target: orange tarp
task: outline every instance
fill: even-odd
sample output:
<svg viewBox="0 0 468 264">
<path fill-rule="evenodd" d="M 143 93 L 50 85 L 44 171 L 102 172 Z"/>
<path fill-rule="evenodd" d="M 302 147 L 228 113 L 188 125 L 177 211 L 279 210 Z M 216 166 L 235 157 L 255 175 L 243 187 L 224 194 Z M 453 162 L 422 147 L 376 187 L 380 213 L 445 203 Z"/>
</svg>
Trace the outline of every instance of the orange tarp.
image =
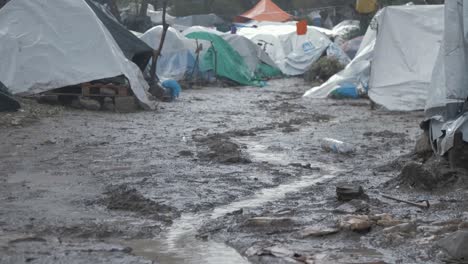
<svg viewBox="0 0 468 264">
<path fill-rule="evenodd" d="M 242 22 L 246 20 L 266 21 L 281 22 L 290 20 L 290 15 L 284 11 L 274 3 L 270 0 L 261 0 L 255 7 L 239 16 L 234 19 L 238 22 Z"/>
</svg>

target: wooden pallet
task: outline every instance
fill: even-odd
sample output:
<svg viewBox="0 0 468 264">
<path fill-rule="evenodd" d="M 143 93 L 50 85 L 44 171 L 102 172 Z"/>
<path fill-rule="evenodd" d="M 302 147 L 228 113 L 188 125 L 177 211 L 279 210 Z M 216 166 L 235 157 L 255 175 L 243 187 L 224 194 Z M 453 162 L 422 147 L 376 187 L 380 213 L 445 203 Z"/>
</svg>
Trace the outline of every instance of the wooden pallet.
<svg viewBox="0 0 468 264">
<path fill-rule="evenodd" d="M 112 83 L 106 84 L 97 83 L 95 84 L 87 83 L 83 83 L 82 85 L 81 83 L 82 92 L 82 96 L 113 96 L 100 91 L 103 89 L 107 89 L 111 90 L 115 92 L 115 97 L 120 97 L 129 96 L 129 88 L 126 86 L 111 84 Z"/>
</svg>

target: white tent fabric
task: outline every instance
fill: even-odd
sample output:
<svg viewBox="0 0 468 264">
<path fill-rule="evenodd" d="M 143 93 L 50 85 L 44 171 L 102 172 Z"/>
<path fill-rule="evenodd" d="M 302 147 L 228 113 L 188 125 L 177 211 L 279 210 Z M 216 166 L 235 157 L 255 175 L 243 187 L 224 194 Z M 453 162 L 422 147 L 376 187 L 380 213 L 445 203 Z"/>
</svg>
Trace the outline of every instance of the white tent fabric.
<svg viewBox="0 0 468 264">
<path fill-rule="evenodd" d="M 10 2 L 0 10 L 0 56 L 2 60 L 0 67 L 0 80 L 15 94 L 34 94 L 62 87 L 100 79 L 114 77 L 122 74 L 126 76 L 136 97 L 148 108 L 154 108 L 154 104 L 148 100 L 146 93 L 148 86 L 141 72 L 137 66 L 126 58 L 109 32 L 85 1 L 79 0 L 44 0 L 40 1 L 16 0 Z"/>
<path fill-rule="evenodd" d="M 351 83 L 357 87 L 368 88 L 371 99 L 390 110 L 407 111 L 423 109 L 428 92 L 428 88 L 443 30 L 443 6 L 439 5 L 425 6 L 419 5 L 415 6 L 393 6 L 385 8 L 376 16 L 375 20 L 369 28 L 355 57 L 345 69 L 332 77 L 319 87 L 315 87 L 306 92 L 304 96 L 315 98 L 323 98 L 328 96 L 342 84 Z"/>
<path fill-rule="evenodd" d="M 161 52 L 161 56 L 158 61 L 157 74 L 160 79 L 164 81 L 169 79 L 180 80 L 184 77 L 187 71 L 193 67 L 195 52 L 197 48 L 197 45 L 195 40 L 188 39 L 176 30 L 173 28 L 169 28 L 166 35 L 165 43 Z M 139 38 L 156 50 L 159 48 L 160 43 L 163 31 L 163 26 L 157 26 L 150 29 Z"/>
<path fill-rule="evenodd" d="M 235 34 L 224 34 L 220 36 L 233 47 L 241 56 L 244 60 L 252 74 L 254 74 L 260 62 L 262 62 L 271 66 L 277 68 L 276 64 L 272 60 L 265 51 L 264 51 L 257 45 L 250 40 L 242 36 Z"/>
<path fill-rule="evenodd" d="M 269 65 L 276 68 L 278 67 L 275 63 L 265 51 L 249 39 L 243 36 L 235 34 L 225 33 L 210 28 L 199 26 L 193 26 L 188 28 L 182 32 L 183 35 L 187 35 L 194 32 L 205 32 L 217 35 L 224 39 L 228 43 L 230 44 L 233 49 L 235 49 L 244 60 L 253 76 L 260 61 Z M 200 41 L 206 49 L 212 45 L 207 41 Z"/>
<path fill-rule="evenodd" d="M 468 74 L 468 62 L 467 58 L 468 54 L 468 24 L 466 28 L 463 24 L 468 23 L 468 9 L 463 0 L 456 0 L 446 2 L 444 42 L 440 49 L 435 68 L 432 75 L 431 92 L 426 105 L 426 109 L 440 107 L 444 107 L 448 103 L 464 102 L 468 95 Z M 463 9 L 458 7 L 463 5 Z"/>
<path fill-rule="evenodd" d="M 455 133 L 461 131 L 465 142 L 468 142 L 468 113 L 460 114 L 468 97 L 468 57 L 468 0 L 454 0 L 445 2 L 445 25 L 444 40 L 440 48 L 436 64 L 432 73 L 432 81 L 430 86 L 430 90 L 426 105 L 426 115 L 430 121 L 430 138 L 433 143 L 434 151 L 440 155 L 446 154 L 454 145 L 454 141 Z"/>
<path fill-rule="evenodd" d="M 329 46 L 331 42 L 324 34 L 310 27 L 306 35 L 296 35 L 296 26 L 288 25 L 264 25 L 257 28 L 240 28 L 237 34 L 247 37 L 255 43 L 266 45 L 265 50 L 268 55 L 272 58 L 275 63 L 284 74 L 293 76 L 305 73 L 313 63 L 317 61 L 323 53 Z"/>
<path fill-rule="evenodd" d="M 217 35 L 221 36 L 220 35 L 224 34 L 224 33 L 215 29 L 202 26 L 192 26 L 183 30 L 182 33 L 185 36 L 191 33 L 196 32 L 204 32 L 211 33 Z"/>
<path fill-rule="evenodd" d="M 425 107 L 429 86 L 439 47 L 442 39 L 444 27 L 443 16 L 443 6 L 431 5 L 427 6 L 411 6 L 387 7 L 380 17 L 378 33 L 372 64 L 369 95 L 372 100 L 390 110 L 403 111 L 421 110 Z"/>
<path fill-rule="evenodd" d="M 376 31 L 370 27 L 369 27 L 358 51 L 354 59 L 340 72 L 331 77 L 328 81 L 317 87 L 312 88 L 305 93 L 303 97 L 320 98 L 327 98 L 335 89 L 339 88 L 341 84 L 351 84 L 362 89 L 367 89 L 370 75 L 371 61 L 373 57 L 374 50 L 376 39 Z"/>
</svg>

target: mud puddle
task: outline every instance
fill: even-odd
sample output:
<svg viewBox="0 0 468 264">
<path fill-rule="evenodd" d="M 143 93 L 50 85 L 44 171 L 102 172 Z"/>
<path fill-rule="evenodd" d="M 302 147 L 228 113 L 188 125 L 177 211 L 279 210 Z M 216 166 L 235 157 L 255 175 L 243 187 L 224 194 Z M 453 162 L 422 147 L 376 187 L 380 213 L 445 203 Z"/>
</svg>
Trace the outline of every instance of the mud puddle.
<svg viewBox="0 0 468 264">
<path fill-rule="evenodd" d="M 165 236 L 154 240 L 132 240 L 123 243 L 133 249 L 133 254 L 168 264 L 183 263 L 209 264 L 228 263 L 236 264 L 249 263 L 247 259 L 240 255 L 237 251 L 223 243 L 210 240 L 206 241 L 198 240 L 197 235 L 198 229 L 202 226 L 204 222 L 218 218 L 241 209 L 252 208 L 258 207 L 266 203 L 278 200 L 283 198 L 288 194 L 333 179 L 337 174 L 338 170 L 334 170 L 333 173 L 321 175 L 308 175 L 290 183 L 281 185 L 277 187 L 268 189 L 263 189 L 251 198 L 239 201 L 223 206 L 218 207 L 211 211 L 199 214 L 183 214 L 182 217 L 176 220 Z"/>
</svg>

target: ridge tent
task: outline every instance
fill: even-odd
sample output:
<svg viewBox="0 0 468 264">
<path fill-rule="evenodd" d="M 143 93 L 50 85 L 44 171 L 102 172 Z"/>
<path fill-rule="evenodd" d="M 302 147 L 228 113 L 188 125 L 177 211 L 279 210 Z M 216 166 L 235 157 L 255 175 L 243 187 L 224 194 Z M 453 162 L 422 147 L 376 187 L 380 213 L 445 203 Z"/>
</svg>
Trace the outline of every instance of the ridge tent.
<svg viewBox="0 0 468 264">
<path fill-rule="evenodd" d="M 193 69 L 195 62 L 195 52 L 197 48 L 196 41 L 188 39 L 173 28 L 169 28 L 166 35 L 165 43 L 161 52 L 161 56 L 158 60 L 157 71 L 157 75 L 162 81 L 171 79 L 178 80 L 182 80 L 187 72 Z M 155 50 L 159 48 L 160 43 L 163 31 L 163 26 L 157 26 L 150 29 L 140 36 L 139 38 Z"/>
<path fill-rule="evenodd" d="M 189 34 L 195 32 L 205 32 L 217 35 L 224 39 L 232 48 L 236 50 L 243 59 L 253 76 L 258 71 L 260 78 L 265 78 L 274 77 L 280 75 L 281 73 L 276 65 L 269 55 L 264 51 L 257 45 L 247 38 L 243 36 L 236 34 L 225 33 L 209 28 L 198 26 L 193 26 L 183 31 L 183 34 L 187 36 Z M 204 47 L 209 47 L 210 43 L 206 41 L 201 41 Z"/>
<path fill-rule="evenodd" d="M 235 34 L 222 34 L 221 37 L 235 49 L 243 59 L 249 69 L 253 75 L 259 74 L 258 78 L 264 78 L 273 77 L 281 75 L 281 72 L 273 61 L 265 51 L 264 51 L 257 45 L 250 40 L 245 37 Z"/>
<path fill-rule="evenodd" d="M 240 15 L 235 18 L 235 22 L 245 22 L 250 20 L 263 21 L 267 21 L 282 22 L 290 20 L 291 16 L 270 0 L 261 0 L 251 9 Z"/>
<path fill-rule="evenodd" d="M 197 39 L 209 41 L 212 45 L 203 56 L 200 63 L 200 70 L 204 72 L 209 71 L 214 71 L 216 75 L 224 77 L 234 81 L 242 85 L 250 85 L 261 86 L 261 83 L 254 79 L 244 60 L 239 53 L 235 50 L 222 38 L 218 35 L 206 32 L 193 32 L 185 36 L 190 39 Z"/>
<path fill-rule="evenodd" d="M 375 18 L 375 20 L 368 29 L 355 58 L 347 66 L 344 70 L 333 76 L 326 82 L 319 87 L 315 87 L 306 92 L 304 96 L 315 98 L 323 98 L 332 94 L 343 85 L 351 84 L 357 87 L 362 86 L 364 90 L 369 89 L 369 95 L 372 100 L 390 110 L 399 111 L 409 111 L 423 109 L 427 98 L 428 88 L 444 28 L 443 17 L 444 5 L 414 5 L 412 6 L 392 6 L 384 8 Z"/>
<path fill-rule="evenodd" d="M 327 36 L 309 26 L 306 35 L 297 35 L 295 25 L 264 25 L 256 28 L 239 28 L 238 34 L 246 37 L 255 43 L 262 46 L 263 50 L 267 53 L 278 67 L 284 74 L 294 76 L 304 74 L 322 55 L 332 43 Z"/>
<path fill-rule="evenodd" d="M 0 79 L 10 90 L 14 94 L 32 95 L 54 89 L 96 80 L 124 75 L 128 79 L 134 94 L 146 108 L 154 108 L 154 104 L 147 98 L 146 90 L 148 86 L 138 66 L 126 58 L 122 50 L 112 35 L 87 2 L 80 0 L 45 0 L 41 1 L 19 0 L 12 0 L 0 10 L 0 55 L 2 59 L 0 66 Z"/>
</svg>

